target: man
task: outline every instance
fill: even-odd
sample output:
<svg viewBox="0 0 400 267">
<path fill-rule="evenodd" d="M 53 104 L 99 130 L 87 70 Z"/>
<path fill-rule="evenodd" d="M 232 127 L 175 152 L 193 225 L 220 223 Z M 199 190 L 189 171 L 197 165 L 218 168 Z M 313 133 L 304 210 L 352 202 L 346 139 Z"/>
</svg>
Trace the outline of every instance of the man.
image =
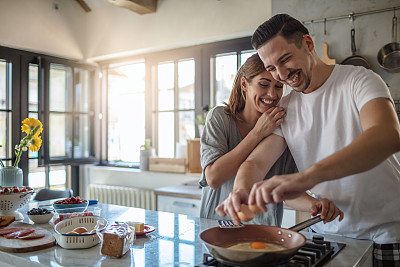
<svg viewBox="0 0 400 267">
<path fill-rule="evenodd" d="M 260 143 L 241 166 L 238 172 L 232 193 L 216 210 L 221 215 L 227 214 L 238 224 L 237 213 L 240 209 L 240 203 L 256 204 L 266 212 L 265 205 L 295 198 L 309 189 L 315 198 L 329 198 L 345 213 L 343 222 L 336 220 L 327 224 L 318 223 L 310 228 L 316 232 L 341 235 L 354 238 L 374 240 L 374 266 L 399 266 L 400 255 L 400 165 L 393 154 L 400 150 L 400 127 L 389 91 L 383 80 L 373 72 L 362 67 L 335 65 L 326 65 L 318 57 L 314 49 L 314 43 L 307 30 L 299 21 L 285 14 L 279 14 L 259 26 L 252 38 L 252 42 L 267 70 L 277 79 L 295 89 L 280 101 L 287 112 L 286 117 L 280 128 Z M 300 172 L 293 174 L 275 176 L 268 180 L 262 181 L 263 176 L 286 146 L 286 142 L 291 151 Z"/>
</svg>

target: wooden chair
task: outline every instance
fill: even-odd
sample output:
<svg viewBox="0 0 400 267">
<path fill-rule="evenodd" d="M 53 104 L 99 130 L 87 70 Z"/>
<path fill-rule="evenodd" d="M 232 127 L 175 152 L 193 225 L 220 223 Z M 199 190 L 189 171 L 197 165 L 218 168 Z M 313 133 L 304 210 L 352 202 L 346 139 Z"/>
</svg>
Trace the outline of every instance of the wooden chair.
<svg viewBox="0 0 400 267">
<path fill-rule="evenodd" d="M 34 200 L 39 201 L 55 199 L 62 198 L 68 198 L 72 196 L 73 196 L 73 189 L 59 190 L 42 189 L 38 191 L 34 198 Z"/>
</svg>

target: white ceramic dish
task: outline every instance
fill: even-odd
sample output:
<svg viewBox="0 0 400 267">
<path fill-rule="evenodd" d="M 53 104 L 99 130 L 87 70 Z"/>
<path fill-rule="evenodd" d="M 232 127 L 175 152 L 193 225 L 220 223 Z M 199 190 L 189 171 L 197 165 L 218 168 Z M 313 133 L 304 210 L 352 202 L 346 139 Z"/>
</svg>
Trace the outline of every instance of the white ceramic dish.
<svg viewBox="0 0 400 267">
<path fill-rule="evenodd" d="M 36 215 L 28 215 L 29 219 L 33 221 L 33 222 L 37 224 L 41 224 L 48 223 L 52 218 L 54 214 L 52 213 L 48 213 L 50 214 Z"/>
<path fill-rule="evenodd" d="M 75 217 L 68 219 L 62 221 L 55 225 L 54 229 L 56 234 L 55 235 L 58 245 L 66 249 L 74 249 L 89 248 L 94 246 L 98 244 L 100 240 L 96 232 L 91 234 L 82 234 L 78 235 L 66 234 L 67 233 L 78 227 L 84 227 L 90 231 L 95 228 L 96 225 L 98 225 L 98 231 L 100 232 L 104 230 L 107 226 L 107 220 L 97 216 L 84 216 L 82 217 Z"/>
</svg>

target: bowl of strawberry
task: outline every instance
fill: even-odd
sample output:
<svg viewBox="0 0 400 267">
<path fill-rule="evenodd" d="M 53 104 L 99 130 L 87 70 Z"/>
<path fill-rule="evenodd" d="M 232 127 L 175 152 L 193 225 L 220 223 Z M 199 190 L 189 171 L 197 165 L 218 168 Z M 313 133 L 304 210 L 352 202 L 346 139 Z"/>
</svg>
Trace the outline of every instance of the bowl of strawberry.
<svg viewBox="0 0 400 267">
<path fill-rule="evenodd" d="M 57 201 L 53 203 L 53 207 L 59 214 L 60 212 L 64 213 L 81 212 L 87 209 L 88 205 L 89 204 L 87 200 L 83 200 L 78 196 L 76 197 L 72 197 Z"/>
</svg>

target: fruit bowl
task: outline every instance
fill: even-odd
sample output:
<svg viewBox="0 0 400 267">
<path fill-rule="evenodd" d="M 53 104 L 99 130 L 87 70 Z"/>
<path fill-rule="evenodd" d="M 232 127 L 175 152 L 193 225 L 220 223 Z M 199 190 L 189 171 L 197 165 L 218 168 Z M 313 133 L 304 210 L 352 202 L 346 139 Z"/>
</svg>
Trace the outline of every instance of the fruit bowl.
<svg viewBox="0 0 400 267">
<path fill-rule="evenodd" d="M 19 212 L 17 210 L 21 208 L 26 204 L 27 204 L 31 197 L 34 193 L 34 190 L 30 189 L 25 192 L 19 192 L 15 193 L 11 192 L 3 192 L 3 188 L 0 194 L 0 215 L 3 216 L 15 216 L 16 220 L 23 219 L 23 215 Z"/>
<path fill-rule="evenodd" d="M 76 212 L 82 212 L 87 209 L 87 207 L 89 203 L 87 200 L 83 200 L 78 196 L 76 197 L 72 197 L 58 201 L 57 201 L 53 203 L 53 207 L 58 213 L 68 211 L 69 213 Z"/>
<path fill-rule="evenodd" d="M 30 220 L 37 224 L 42 224 L 46 223 L 50 221 L 54 215 L 55 214 L 51 211 L 47 209 L 43 208 L 33 208 L 27 212 L 27 214 Z"/>
<path fill-rule="evenodd" d="M 53 204 L 53 208 L 54 208 L 56 212 L 61 213 L 65 213 L 82 212 L 87 209 L 89 203 L 87 202 L 82 202 L 84 203 L 72 204 Z"/>
</svg>

